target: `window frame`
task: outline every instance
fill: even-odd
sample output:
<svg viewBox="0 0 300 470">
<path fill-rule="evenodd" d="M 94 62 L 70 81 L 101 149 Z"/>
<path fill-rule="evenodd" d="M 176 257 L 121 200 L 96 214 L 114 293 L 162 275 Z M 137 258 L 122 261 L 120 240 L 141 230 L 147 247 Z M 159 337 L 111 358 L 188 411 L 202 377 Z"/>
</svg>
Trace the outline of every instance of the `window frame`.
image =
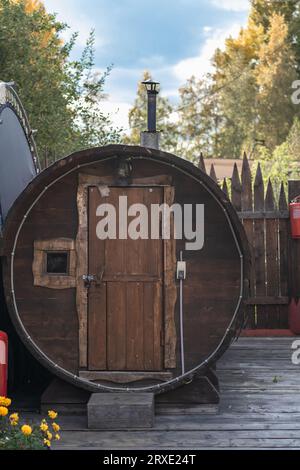
<svg viewBox="0 0 300 470">
<path fill-rule="evenodd" d="M 33 273 L 33 280 L 35 286 L 45 287 L 55 289 L 63 289 L 76 287 L 76 258 L 75 241 L 67 238 L 57 238 L 59 239 L 39 240 L 34 240 L 34 252 L 32 269 Z M 67 253 L 68 257 L 67 273 L 51 273 L 47 272 L 47 254 L 52 252 L 58 253 L 61 252 Z"/>
</svg>

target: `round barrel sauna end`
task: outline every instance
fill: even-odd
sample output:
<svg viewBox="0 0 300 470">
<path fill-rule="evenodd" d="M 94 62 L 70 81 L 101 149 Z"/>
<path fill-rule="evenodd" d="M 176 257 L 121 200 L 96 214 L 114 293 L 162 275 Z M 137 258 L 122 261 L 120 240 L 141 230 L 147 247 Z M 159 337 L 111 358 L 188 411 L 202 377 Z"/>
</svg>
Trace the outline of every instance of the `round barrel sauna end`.
<svg viewBox="0 0 300 470">
<path fill-rule="evenodd" d="M 31 352 L 45 367 L 64 380 L 90 391 L 150 391 L 158 394 L 175 388 L 213 367 L 218 359 L 237 335 L 243 323 L 243 300 L 246 295 L 249 276 L 249 252 L 245 232 L 234 209 L 225 194 L 211 178 L 191 163 L 168 153 L 142 147 L 111 145 L 106 147 L 84 150 L 62 159 L 40 173 L 20 195 L 10 210 L 5 224 L 3 244 L 3 264 L 5 291 L 12 320 L 18 333 Z"/>
</svg>

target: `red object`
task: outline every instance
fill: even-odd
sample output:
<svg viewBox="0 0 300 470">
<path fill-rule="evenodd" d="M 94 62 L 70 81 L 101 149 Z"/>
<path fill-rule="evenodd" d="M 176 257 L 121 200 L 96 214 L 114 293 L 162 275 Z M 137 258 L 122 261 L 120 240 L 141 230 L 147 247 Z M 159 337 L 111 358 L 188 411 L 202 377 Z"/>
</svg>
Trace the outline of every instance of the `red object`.
<svg viewBox="0 0 300 470">
<path fill-rule="evenodd" d="M 297 202 L 300 200 L 300 196 L 297 196 L 289 205 L 290 210 L 290 214 L 291 232 L 292 238 L 300 238 L 300 202 Z"/>
<path fill-rule="evenodd" d="M 7 388 L 8 368 L 8 338 L 7 334 L 1 331 L 0 332 L 0 396 L 2 396 L 6 397 L 7 395 Z"/>
<path fill-rule="evenodd" d="M 260 329 L 246 329 L 241 332 L 241 337 L 293 337 L 296 335 L 289 329 L 262 329 L 258 328 Z"/>
<path fill-rule="evenodd" d="M 297 301 L 293 298 L 290 303 L 289 306 L 289 326 L 291 331 L 295 334 L 300 334 L 300 301 L 296 302 Z"/>
</svg>

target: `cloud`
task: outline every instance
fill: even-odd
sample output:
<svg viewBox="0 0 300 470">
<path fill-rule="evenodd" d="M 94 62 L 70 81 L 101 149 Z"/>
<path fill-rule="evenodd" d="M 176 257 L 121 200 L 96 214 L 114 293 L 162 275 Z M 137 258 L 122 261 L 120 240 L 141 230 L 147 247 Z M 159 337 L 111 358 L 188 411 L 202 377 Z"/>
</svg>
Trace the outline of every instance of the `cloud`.
<svg viewBox="0 0 300 470">
<path fill-rule="evenodd" d="M 206 39 L 203 45 L 202 45 L 198 56 L 187 58 L 180 61 L 172 68 L 175 75 L 179 80 L 184 81 L 191 77 L 193 75 L 200 77 L 212 71 L 212 67 L 211 60 L 214 53 L 217 48 L 223 49 L 225 44 L 225 39 L 231 36 L 237 36 L 241 28 L 241 24 L 234 24 L 227 28 L 210 30 L 204 29 Z"/>
<path fill-rule="evenodd" d="M 107 40 L 97 34 L 96 24 L 97 20 L 87 16 L 82 11 L 82 5 L 80 8 L 76 7 L 76 2 L 73 0 L 44 0 L 45 6 L 48 12 L 57 13 L 58 20 L 67 23 L 70 28 L 66 29 L 63 33 L 62 36 L 64 40 L 69 40 L 73 32 L 78 32 L 77 45 L 83 47 L 85 44 L 91 30 L 94 29 L 96 34 L 95 41 L 95 46 L 98 48 L 107 44 Z"/>
<path fill-rule="evenodd" d="M 129 129 L 128 113 L 132 106 L 132 104 L 124 102 L 120 102 L 116 101 L 112 98 L 109 97 L 108 100 L 101 102 L 101 108 L 102 112 L 107 115 L 109 114 L 113 123 L 115 127 L 123 128 L 125 132 Z"/>
<path fill-rule="evenodd" d="M 111 118 L 115 126 L 124 128 L 125 132 L 129 130 L 128 114 L 133 105 L 136 95 L 138 82 L 141 80 L 145 67 L 135 68 L 116 67 L 112 69 L 111 73 L 107 79 L 105 86 L 105 91 L 107 94 L 107 99 L 101 103 L 102 111 L 107 114 L 111 114 Z M 179 84 L 178 80 L 173 73 L 172 67 L 168 65 L 164 65 L 164 67 L 159 67 L 150 69 L 154 78 L 160 81 L 162 85 L 162 90 L 161 95 L 169 98 L 172 103 L 176 104 L 178 99 L 178 88 Z M 103 72 L 103 69 L 95 69 L 99 72 Z"/>
<path fill-rule="evenodd" d="M 211 4 L 221 9 L 232 11 L 247 11 L 249 10 L 250 2 L 249 0 L 212 0 Z"/>
</svg>

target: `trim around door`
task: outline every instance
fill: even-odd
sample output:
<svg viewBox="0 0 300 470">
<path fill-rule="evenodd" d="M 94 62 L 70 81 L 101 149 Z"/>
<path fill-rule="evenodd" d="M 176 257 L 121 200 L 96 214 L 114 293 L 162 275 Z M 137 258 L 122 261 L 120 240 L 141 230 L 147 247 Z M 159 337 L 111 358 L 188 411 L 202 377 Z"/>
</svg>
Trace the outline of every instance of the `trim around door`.
<svg viewBox="0 0 300 470">
<path fill-rule="evenodd" d="M 77 201 L 78 219 L 78 230 L 75 244 L 77 255 L 76 278 L 76 302 L 79 326 L 79 369 L 87 369 L 88 365 L 88 291 L 84 285 L 83 276 L 88 273 L 88 188 L 91 186 L 98 186 L 100 190 L 107 186 L 118 186 L 113 177 L 103 177 L 84 173 L 80 173 L 78 179 Z M 176 240 L 171 235 L 170 240 L 164 240 L 164 282 L 163 293 L 164 297 L 163 306 L 164 336 L 164 368 L 168 369 L 172 369 L 176 368 L 176 343 L 175 306 L 177 298 L 177 289 L 175 277 L 176 267 Z M 164 203 L 172 205 L 175 195 L 173 186 L 171 186 L 171 180 L 169 174 L 144 178 L 132 179 L 129 186 L 140 186 L 144 187 L 159 186 L 164 187 Z"/>
</svg>

